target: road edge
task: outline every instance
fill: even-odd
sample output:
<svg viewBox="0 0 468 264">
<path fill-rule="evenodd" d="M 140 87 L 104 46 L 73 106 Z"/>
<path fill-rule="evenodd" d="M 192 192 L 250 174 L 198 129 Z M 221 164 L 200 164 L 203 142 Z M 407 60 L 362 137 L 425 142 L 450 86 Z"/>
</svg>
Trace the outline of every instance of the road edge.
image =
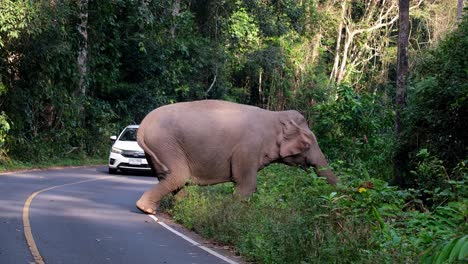
<svg viewBox="0 0 468 264">
<path fill-rule="evenodd" d="M 92 168 L 104 166 L 108 165 L 106 164 L 96 164 L 94 165 L 80 165 L 74 166 L 76 165 L 66 166 L 54 166 L 42 168 L 21 169 L 15 169 L 2 171 L 0 172 L 0 176 L 5 175 L 17 173 L 32 172 L 40 171 L 55 170 L 66 169 L 85 168 Z"/>
<path fill-rule="evenodd" d="M 239 264 L 247 264 L 252 263 L 245 260 L 243 256 L 239 255 L 234 249 L 234 247 L 220 244 L 215 241 L 211 241 L 207 238 L 204 237 L 200 234 L 194 231 L 189 229 L 181 224 L 176 222 L 170 215 L 166 213 L 158 212 L 155 217 L 157 218 L 166 225 L 167 225 L 176 231 L 181 233 L 186 236 L 190 239 L 196 241 L 200 245 L 216 252 L 217 253 L 222 255 L 234 261 Z"/>
</svg>

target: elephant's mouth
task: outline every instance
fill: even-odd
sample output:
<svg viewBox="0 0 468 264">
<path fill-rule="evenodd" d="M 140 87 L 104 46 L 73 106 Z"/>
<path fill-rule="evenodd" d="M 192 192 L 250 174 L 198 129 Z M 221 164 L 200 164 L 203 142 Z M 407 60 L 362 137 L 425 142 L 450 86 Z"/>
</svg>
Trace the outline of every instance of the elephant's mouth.
<svg viewBox="0 0 468 264">
<path fill-rule="evenodd" d="M 290 157 L 284 158 L 280 161 L 283 163 L 290 166 L 296 166 L 308 172 L 309 169 L 311 165 L 306 157 L 296 156 L 292 156 Z"/>
<path fill-rule="evenodd" d="M 309 169 L 310 167 L 304 164 L 300 164 L 302 165 L 299 165 L 299 169 L 300 168 L 306 172 L 307 173 L 311 172 L 310 171 Z"/>
<path fill-rule="evenodd" d="M 303 161 L 299 165 L 300 168 L 308 173 L 310 172 L 310 167 L 313 166 L 309 161 L 307 157 L 304 157 Z"/>
</svg>

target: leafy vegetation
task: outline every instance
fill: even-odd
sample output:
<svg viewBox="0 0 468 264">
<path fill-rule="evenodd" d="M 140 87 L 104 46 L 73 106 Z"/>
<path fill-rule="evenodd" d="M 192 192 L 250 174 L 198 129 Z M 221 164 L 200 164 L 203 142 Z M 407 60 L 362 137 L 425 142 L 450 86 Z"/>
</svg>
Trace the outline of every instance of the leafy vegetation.
<svg viewBox="0 0 468 264">
<path fill-rule="evenodd" d="M 274 166 L 265 169 L 259 177 L 258 192 L 247 201 L 235 200 L 231 194 L 233 188 L 230 184 L 208 187 L 189 187 L 185 198 L 171 198 L 166 201 L 167 210 L 180 222 L 219 242 L 233 245 L 246 258 L 264 263 L 383 262 L 411 263 L 420 260 L 425 263 L 461 262 L 466 260 L 467 244 L 467 148 L 466 143 L 468 94 L 467 65 L 468 17 L 456 18 L 455 1 L 410 1 L 411 32 L 409 41 L 410 75 L 408 81 L 408 98 L 403 115 L 401 136 L 395 137 L 395 101 L 398 1 L 250 1 L 177 0 L 147 1 L 20 1 L 4 0 L 0 2 L 0 169 L 100 162 L 108 155 L 109 137 L 130 123 L 139 123 L 146 113 L 159 106 L 175 102 L 214 98 L 255 105 L 272 110 L 296 109 L 305 115 L 341 181 L 338 187 L 329 186 L 321 179 L 293 168 Z"/>
<path fill-rule="evenodd" d="M 204 235 L 222 243 L 234 245 L 239 252 L 250 260 L 262 263 L 327 263 L 331 262 L 346 263 L 350 262 L 369 263 L 414 263 L 427 250 L 426 255 L 432 256 L 433 251 L 427 248 L 444 246 L 446 241 L 457 239 L 466 234 L 467 199 L 459 196 L 467 191 L 463 181 L 453 183 L 453 192 L 448 189 L 447 194 L 459 197 L 432 210 L 426 209 L 415 190 L 399 190 L 376 178 L 367 179 L 356 177 L 360 171 L 344 170 L 337 170 L 342 183 L 337 187 L 333 187 L 317 176 L 280 165 L 274 165 L 265 169 L 260 173 L 257 193 L 247 201 L 241 201 L 231 195 L 233 186 L 229 184 L 207 187 L 188 187 L 184 198 L 173 200 L 174 205 L 169 211 L 178 221 Z"/>
</svg>

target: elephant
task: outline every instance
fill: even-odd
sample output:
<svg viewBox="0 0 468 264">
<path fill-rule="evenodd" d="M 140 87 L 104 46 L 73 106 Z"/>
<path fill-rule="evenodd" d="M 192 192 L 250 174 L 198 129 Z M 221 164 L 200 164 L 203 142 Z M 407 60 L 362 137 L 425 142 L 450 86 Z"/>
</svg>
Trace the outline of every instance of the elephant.
<svg viewBox="0 0 468 264">
<path fill-rule="evenodd" d="M 296 110 L 280 111 L 270 111 L 257 107 L 218 100 L 201 100 L 166 105 L 151 111 L 141 122 L 137 135 L 137 142 L 144 151 L 149 164 L 159 181 L 150 189 L 146 191 L 136 203 L 137 208 L 147 214 L 156 214 L 160 201 L 165 195 L 179 190 L 189 183 L 200 185 L 209 185 L 233 181 L 235 185 L 235 194 L 240 197 L 248 197 L 256 190 L 257 172 L 271 163 L 279 163 L 306 168 L 313 166 L 319 176 L 325 177 L 329 184 L 335 185 L 339 180 L 330 169 L 327 161 L 318 144 L 315 136 L 309 128 L 305 118 Z"/>
</svg>

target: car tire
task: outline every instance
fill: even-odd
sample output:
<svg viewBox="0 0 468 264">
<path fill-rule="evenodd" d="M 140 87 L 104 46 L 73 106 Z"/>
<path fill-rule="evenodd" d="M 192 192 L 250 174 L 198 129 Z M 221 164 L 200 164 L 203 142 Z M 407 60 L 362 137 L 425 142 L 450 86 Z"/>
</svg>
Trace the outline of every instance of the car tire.
<svg viewBox="0 0 468 264">
<path fill-rule="evenodd" d="M 113 168 L 108 168 L 108 173 L 111 174 L 117 174 L 117 169 Z"/>
</svg>

